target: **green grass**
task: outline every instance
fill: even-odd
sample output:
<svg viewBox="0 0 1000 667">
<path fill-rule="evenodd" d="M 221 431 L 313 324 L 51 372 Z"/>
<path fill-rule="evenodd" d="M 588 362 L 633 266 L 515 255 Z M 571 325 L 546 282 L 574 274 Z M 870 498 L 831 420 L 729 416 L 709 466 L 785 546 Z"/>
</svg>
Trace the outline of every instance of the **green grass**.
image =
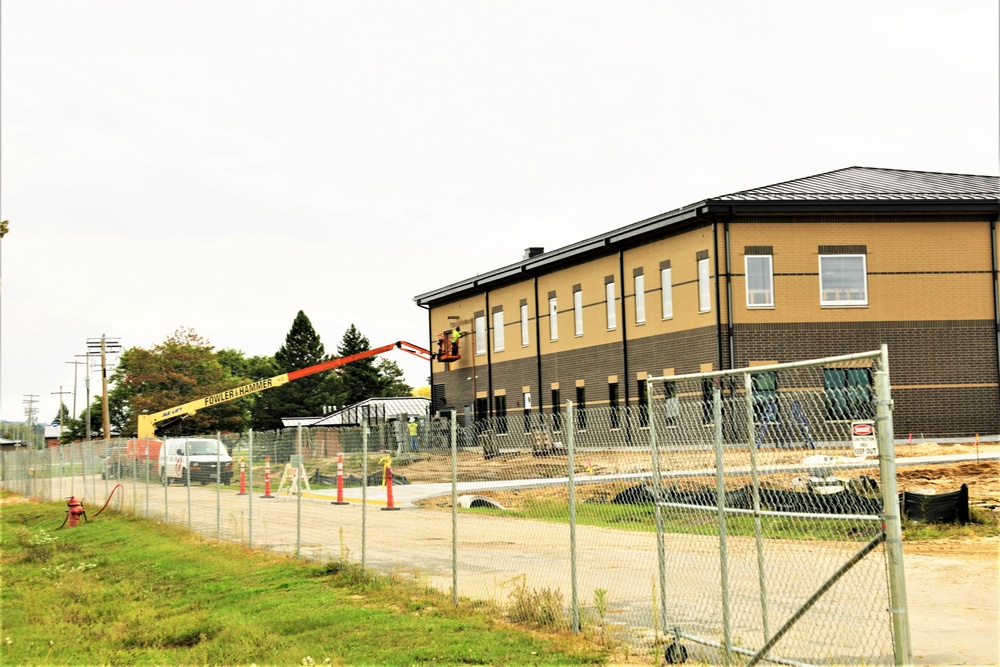
<svg viewBox="0 0 1000 667">
<path fill-rule="evenodd" d="M 355 565 L 339 561 L 318 564 L 207 541 L 176 528 L 134 517 L 108 513 L 72 529 L 57 530 L 66 513 L 62 503 L 4 505 L 0 516 L 2 630 L 0 634 L 0 663 L 40 665 L 196 665 L 412 665 L 520 665 L 603 664 L 608 653 L 581 636 L 511 625 L 498 606 L 465 602 L 453 607 L 449 596 L 387 577 L 363 575 Z"/>
</svg>

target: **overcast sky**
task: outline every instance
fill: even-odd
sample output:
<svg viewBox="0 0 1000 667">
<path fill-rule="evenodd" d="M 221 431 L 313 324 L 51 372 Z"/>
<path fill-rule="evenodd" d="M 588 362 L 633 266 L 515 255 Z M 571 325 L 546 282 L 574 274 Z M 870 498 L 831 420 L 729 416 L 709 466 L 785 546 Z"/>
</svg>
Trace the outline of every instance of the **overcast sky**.
<svg viewBox="0 0 1000 667">
<path fill-rule="evenodd" d="M 0 250 L 0 419 L 21 420 L 31 395 L 40 421 L 50 421 L 74 384 L 74 365 L 90 338 L 114 337 L 125 347 L 154 347 L 181 326 L 192 328 L 216 346 L 267 356 L 280 348 L 298 310 L 308 315 L 330 353 L 352 322 L 376 345 L 402 340 L 428 346 L 427 314 L 412 302 L 415 295 L 519 260 L 529 245 L 551 249 L 713 196 L 854 165 L 973 174 L 998 174 L 998 6 L 996 0 L 634 1 L 218 1 L 4 0 L 0 14 L 0 218 L 11 220 Z M 415 358 L 392 352 L 413 386 L 426 385 L 428 366 Z M 83 367 L 77 379 L 77 412 L 84 408 Z M 92 395 L 99 393 L 99 373 L 92 374 Z"/>
</svg>

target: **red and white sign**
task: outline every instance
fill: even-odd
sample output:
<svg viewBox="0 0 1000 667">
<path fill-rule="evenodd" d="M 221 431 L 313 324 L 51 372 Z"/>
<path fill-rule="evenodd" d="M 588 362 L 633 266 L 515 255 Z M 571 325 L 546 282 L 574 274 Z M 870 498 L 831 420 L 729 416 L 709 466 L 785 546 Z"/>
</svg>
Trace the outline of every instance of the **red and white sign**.
<svg viewBox="0 0 1000 667">
<path fill-rule="evenodd" d="M 852 441 L 854 455 L 861 458 L 878 456 L 878 444 L 875 432 L 875 423 L 872 421 L 851 421 Z"/>
<path fill-rule="evenodd" d="M 856 436 L 869 436 L 874 435 L 874 422 L 852 422 L 852 433 Z"/>
</svg>

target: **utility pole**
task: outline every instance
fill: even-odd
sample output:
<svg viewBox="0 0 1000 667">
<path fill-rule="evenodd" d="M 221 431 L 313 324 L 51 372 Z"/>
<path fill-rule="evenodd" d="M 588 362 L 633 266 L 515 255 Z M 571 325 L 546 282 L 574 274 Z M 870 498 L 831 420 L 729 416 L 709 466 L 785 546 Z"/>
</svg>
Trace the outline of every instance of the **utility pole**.
<svg viewBox="0 0 1000 667">
<path fill-rule="evenodd" d="M 85 427 L 85 435 L 87 443 L 91 441 L 91 416 L 90 411 L 91 407 L 90 394 L 90 352 L 84 355 L 74 355 L 76 356 L 85 357 L 87 361 L 81 362 L 68 362 L 71 363 L 84 363 L 86 366 L 85 389 L 86 406 Z"/>
<path fill-rule="evenodd" d="M 92 350 L 99 349 L 101 362 L 102 384 L 102 405 L 103 419 L 102 426 L 105 444 L 110 445 L 110 421 L 108 397 L 107 376 L 107 354 L 120 352 L 121 346 L 117 338 L 109 339 L 103 333 L 100 339 L 88 339 L 88 348 Z"/>
<path fill-rule="evenodd" d="M 66 415 L 63 409 L 64 408 L 61 397 L 59 400 L 59 406 L 57 410 L 57 414 L 59 422 L 59 431 L 58 435 L 61 445 L 61 441 L 63 432 L 63 425 L 66 419 Z M 59 392 L 50 392 L 54 395 L 62 395 L 74 393 L 75 392 L 64 391 L 61 384 Z"/>
<path fill-rule="evenodd" d="M 77 418 L 77 402 L 76 404 L 77 388 L 78 383 L 77 380 L 77 374 L 78 366 L 86 362 L 73 361 L 65 363 L 74 365 L 74 376 L 73 399 L 73 407 L 72 418 L 75 419 Z"/>
<path fill-rule="evenodd" d="M 38 410 L 33 406 L 38 400 L 38 395 L 25 395 L 22 403 L 26 404 L 25 412 L 26 422 L 26 427 L 28 430 L 26 441 L 27 439 L 34 447 L 34 432 L 35 416 Z"/>
</svg>

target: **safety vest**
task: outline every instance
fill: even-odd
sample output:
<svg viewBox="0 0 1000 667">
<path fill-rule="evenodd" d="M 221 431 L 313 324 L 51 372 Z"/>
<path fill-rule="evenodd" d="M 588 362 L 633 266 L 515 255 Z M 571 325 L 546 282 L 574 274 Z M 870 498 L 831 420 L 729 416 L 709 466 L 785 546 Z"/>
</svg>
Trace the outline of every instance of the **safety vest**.
<svg viewBox="0 0 1000 667">
<path fill-rule="evenodd" d="M 418 431 L 418 424 L 415 422 L 409 422 L 408 425 L 409 436 L 416 436 Z"/>
<path fill-rule="evenodd" d="M 461 331 L 453 330 L 451 335 L 453 344 L 458 342 L 461 335 Z"/>
</svg>

